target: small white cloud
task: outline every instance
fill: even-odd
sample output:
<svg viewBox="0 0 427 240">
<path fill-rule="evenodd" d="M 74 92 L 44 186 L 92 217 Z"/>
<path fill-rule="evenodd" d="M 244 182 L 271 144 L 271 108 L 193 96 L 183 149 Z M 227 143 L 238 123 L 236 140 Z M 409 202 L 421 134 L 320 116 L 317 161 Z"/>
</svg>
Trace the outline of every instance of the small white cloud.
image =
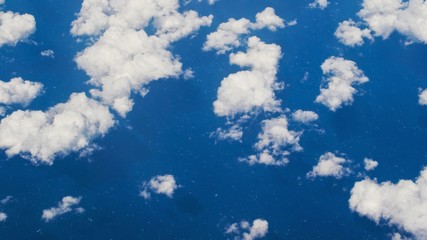
<svg viewBox="0 0 427 240">
<path fill-rule="evenodd" d="M 314 2 L 310 3 L 309 6 L 311 8 L 317 8 L 322 9 L 322 10 L 326 8 L 329 4 L 328 0 L 314 0 Z"/>
<path fill-rule="evenodd" d="M 341 22 L 338 27 L 335 33 L 335 35 L 338 39 L 339 41 L 345 45 L 353 47 L 355 46 L 359 46 L 363 45 L 364 41 L 364 37 L 372 41 L 374 40 L 371 34 L 371 30 L 369 29 L 362 29 L 358 27 L 356 23 L 352 20 L 350 19 L 351 20 Z"/>
<path fill-rule="evenodd" d="M 186 69 L 183 74 L 183 78 L 186 80 L 194 78 L 194 71 L 190 68 L 188 69 Z"/>
<path fill-rule="evenodd" d="M 36 24 L 34 16 L 28 14 L 24 14 L 14 13 L 9 11 L 7 12 L 0 12 L 0 47 L 4 45 L 15 45 L 19 42 L 28 38 L 34 32 L 36 28 Z"/>
<path fill-rule="evenodd" d="M 71 196 L 66 196 L 59 202 L 57 207 L 51 207 L 53 208 L 43 210 L 42 217 L 44 221 L 48 222 L 59 216 L 60 216 L 69 212 L 75 211 L 77 213 L 81 213 L 85 210 L 84 209 L 79 207 L 75 208 L 80 202 L 81 201 L 81 197 L 76 198 Z"/>
<path fill-rule="evenodd" d="M 408 180 L 401 180 L 396 183 L 388 182 L 378 183 L 375 179 L 373 180 L 368 178 L 362 181 L 356 182 L 351 192 L 349 203 L 351 210 L 376 222 L 377 224 L 385 222 L 392 226 L 396 226 L 413 235 L 420 240 L 427 238 L 427 169 L 426 167 L 420 174 L 416 181 Z"/>
<path fill-rule="evenodd" d="M 421 91 L 419 95 L 419 104 L 422 105 L 427 105 L 427 89 L 426 89 L 422 91 Z"/>
<path fill-rule="evenodd" d="M 151 191 L 158 194 L 163 194 L 170 198 L 172 198 L 175 191 L 179 186 L 176 183 L 175 179 L 173 175 L 162 175 L 164 176 L 159 175 L 159 176 L 154 177 L 148 182 L 144 182 L 142 188 L 139 195 L 145 199 L 150 199 L 151 195 L 150 191 Z"/>
<path fill-rule="evenodd" d="M 11 196 L 6 196 L 6 197 L 1 200 L 0 199 L 0 204 L 4 205 L 10 202 L 11 200 L 12 202 L 13 197 Z"/>
<path fill-rule="evenodd" d="M 366 83 L 370 80 L 364 75 L 363 71 L 358 68 L 355 62 L 338 57 L 331 57 L 324 61 L 324 62 L 321 66 L 322 71 L 326 78 L 328 83 L 326 88 L 321 88 L 320 95 L 316 97 L 316 102 L 324 105 L 328 107 L 331 111 L 335 111 L 343 105 L 350 105 L 354 101 L 353 96 L 357 91 L 353 86 L 353 85 Z"/>
<path fill-rule="evenodd" d="M 226 230 L 225 234 L 235 236 L 235 239 L 249 240 L 253 240 L 262 238 L 266 236 L 268 232 L 268 221 L 267 221 L 263 219 L 256 219 L 252 222 L 252 226 L 249 222 L 245 221 L 241 221 L 240 223 L 234 223 L 229 226 Z"/>
<path fill-rule="evenodd" d="M 41 56 L 45 57 L 54 58 L 54 51 L 50 49 L 43 51 L 39 54 L 41 54 Z"/>
<path fill-rule="evenodd" d="M 0 104 L 8 105 L 13 104 L 20 104 L 25 106 L 27 105 L 43 92 L 43 84 L 38 82 L 33 82 L 19 78 L 14 78 L 7 82 L 0 81 Z"/>
<path fill-rule="evenodd" d="M 297 151 L 302 151 L 302 148 L 299 143 L 301 132 L 290 131 L 288 128 L 288 122 L 286 116 L 280 116 L 280 117 L 262 121 L 262 132 L 258 136 L 258 142 L 254 145 L 256 150 L 258 151 L 258 154 L 249 156 L 250 157 L 238 159 L 241 161 L 246 162 L 251 165 L 260 164 L 266 165 L 281 166 L 286 165 L 288 162 L 287 156 L 292 152 Z"/>
<path fill-rule="evenodd" d="M 218 1 L 220 0 L 208 0 L 209 5 L 213 5 L 214 4 Z"/>
<path fill-rule="evenodd" d="M 342 165 L 349 162 L 349 161 L 344 158 L 338 157 L 334 154 L 330 152 L 327 152 L 320 157 L 317 165 L 313 167 L 312 172 L 311 170 L 308 174 L 307 172 L 307 177 L 311 178 L 320 177 L 334 177 L 338 179 L 342 178 L 342 177 L 351 172 L 350 168 L 346 168 Z"/>
<path fill-rule="evenodd" d="M 366 171 L 370 171 L 375 169 L 379 164 L 377 161 L 367 158 L 365 158 L 364 161 L 364 167 Z"/>
<path fill-rule="evenodd" d="M 238 20 L 231 18 L 226 23 L 221 23 L 216 31 L 208 35 L 203 47 L 203 51 L 216 50 L 218 54 L 223 54 L 229 51 L 235 47 L 241 46 L 240 36 L 244 34 L 248 34 L 252 30 L 256 30 L 264 28 L 268 28 L 269 30 L 274 31 L 278 28 L 282 28 L 286 26 L 285 25 L 284 20 L 277 16 L 274 9 L 270 7 L 268 7 L 262 11 L 256 14 L 256 22 L 252 22 L 246 18 L 242 18 Z"/>
<path fill-rule="evenodd" d="M 292 114 L 292 118 L 294 121 L 306 124 L 317 120 L 319 118 L 318 114 L 312 111 L 308 111 L 298 110 Z"/>
<path fill-rule="evenodd" d="M 0 212 L 0 222 L 5 222 L 7 219 L 7 214 L 6 214 L 2 212 Z"/>
<path fill-rule="evenodd" d="M 227 129 L 217 128 L 218 129 L 209 136 L 214 137 L 215 137 L 219 140 L 229 140 L 240 141 L 243 135 L 243 132 L 241 126 L 238 124 L 236 124 Z"/>
</svg>

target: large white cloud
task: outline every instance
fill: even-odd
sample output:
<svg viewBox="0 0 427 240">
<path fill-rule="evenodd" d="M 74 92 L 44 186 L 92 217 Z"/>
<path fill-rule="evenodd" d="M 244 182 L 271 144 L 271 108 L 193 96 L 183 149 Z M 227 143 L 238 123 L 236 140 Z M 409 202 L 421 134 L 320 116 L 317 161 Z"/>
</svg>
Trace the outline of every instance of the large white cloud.
<svg viewBox="0 0 427 240">
<path fill-rule="evenodd" d="M 233 239 L 252 240 L 259 239 L 264 237 L 267 235 L 269 226 L 268 221 L 267 221 L 263 219 L 255 219 L 251 224 L 248 222 L 244 220 L 239 223 L 234 223 L 229 226 L 226 230 L 226 234 L 235 236 L 235 238 Z"/>
<path fill-rule="evenodd" d="M 170 198 L 174 196 L 173 195 L 175 191 L 179 187 L 177 184 L 175 179 L 173 175 L 166 174 L 168 175 L 161 175 L 151 178 L 149 182 L 144 182 L 144 183 L 141 190 L 139 195 L 143 197 L 145 199 L 150 199 L 151 197 L 151 192 L 154 192 L 158 194 L 163 194 Z"/>
<path fill-rule="evenodd" d="M 372 31 L 375 36 L 379 36 L 386 40 L 392 32 L 396 31 L 407 37 L 410 42 L 416 42 L 427 43 L 427 2 L 423 0 L 410 0 L 406 1 L 402 0 L 364 0 L 362 4 L 362 9 L 358 12 L 358 16 L 362 19 L 361 23 L 365 24 Z"/>
<path fill-rule="evenodd" d="M 247 34 L 252 30 L 255 30 L 264 28 L 268 28 L 269 30 L 274 31 L 278 28 L 282 28 L 285 27 L 285 23 L 283 19 L 276 15 L 274 8 L 268 7 L 264 10 L 256 14 L 256 22 L 252 22 L 246 18 L 242 18 L 237 20 L 232 18 L 226 22 L 220 24 L 215 32 L 209 34 L 205 43 L 204 42 L 203 50 L 207 51 L 211 50 L 215 50 L 218 54 L 222 54 L 236 47 L 242 46 L 241 45 L 240 35 Z"/>
<path fill-rule="evenodd" d="M 16 104 L 27 105 L 34 99 L 42 93 L 43 89 L 43 84 L 37 82 L 33 82 L 19 78 L 14 78 L 7 82 L 0 81 L 0 104 L 8 105 L 11 104 Z"/>
<path fill-rule="evenodd" d="M 368 78 L 364 75 L 363 71 L 358 68 L 355 62 L 338 57 L 330 57 L 320 66 L 327 80 L 327 84 L 326 88 L 321 88 L 320 95 L 316 97 L 316 102 L 321 103 L 328 107 L 331 111 L 335 111 L 343 105 L 351 105 L 354 99 L 353 96 L 357 91 L 352 85 L 361 84 L 368 82 Z"/>
<path fill-rule="evenodd" d="M 381 220 L 391 225 L 395 225 L 412 234 L 419 240 L 427 239 L 427 167 L 420 174 L 416 181 L 408 180 L 401 180 L 396 183 L 388 182 L 378 183 L 375 179 L 373 180 L 368 178 L 362 181 L 356 182 L 351 192 L 351 196 L 349 202 L 350 208 L 361 216 L 365 216 L 379 224 Z"/>
<path fill-rule="evenodd" d="M 281 116 L 276 118 L 262 121 L 262 132 L 258 136 L 258 142 L 254 146 L 258 153 L 245 158 L 240 159 L 240 161 L 246 162 L 251 165 L 258 164 L 278 166 L 282 166 L 288 163 L 287 157 L 291 152 L 303 150 L 299 143 L 301 132 L 292 131 L 288 129 L 288 122 L 286 116 Z"/>
<path fill-rule="evenodd" d="M 222 80 L 221 85 L 218 90 L 217 99 L 214 103 L 214 112 L 219 116 L 227 116 L 231 117 L 239 114 L 250 113 L 257 110 L 270 111 L 278 111 L 279 107 L 280 101 L 275 98 L 275 90 L 280 89 L 280 85 L 276 81 L 276 75 L 278 66 L 278 62 L 281 57 L 281 47 L 275 44 L 266 44 L 256 37 L 252 37 L 248 39 L 248 48 L 247 52 L 240 52 L 230 55 L 230 63 L 235 64 L 241 67 L 246 67 L 250 69 L 231 74 Z"/>
<path fill-rule="evenodd" d="M 312 172 L 311 170 L 308 174 L 307 172 L 307 177 L 311 178 L 320 177 L 334 177 L 338 179 L 342 178 L 342 177 L 351 172 L 352 171 L 348 168 L 344 167 L 343 165 L 349 162 L 349 161 L 344 158 L 336 156 L 336 155 L 330 152 L 327 152 L 320 157 L 317 165 L 313 167 Z"/>
<path fill-rule="evenodd" d="M 20 41 L 24 40 L 30 36 L 34 32 L 36 28 L 36 24 L 34 16 L 27 14 L 22 14 L 11 12 L 12 11 L 4 12 L 0 11 L 0 47 L 4 45 L 16 45 Z"/>
<path fill-rule="evenodd" d="M 39 111 L 25 111 L 19 110 L 2 119 L 0 123 L 0 148 L 5 149 L 8 156 L 12 156 L 20 154 L 34 161 L 40 161 L 48 164 L 52 164 L 54 159 L 57 155 L 65 155 L 72 151 L 76 151 L 84 149 L 90 146 L 92 140 L 96 137 L 105 135 L 114 124 L 113 116 L 109 111 L 107 107 L 94 100 L 87 98 L 84 93 L 74 93 L 66 103 L 58 104 L 45 112 Z"/>
<path fill-rule="evenodd" d="M 89 83 L 96 87 L 90 93 L 95 97 L 100 99 L 114 109 L 123 117 L 133 108 L 133 101 L 129 98 L 132 92 L 143 92 L 145 87 L 149 82 L 163 78 L 177 77 L 183 73 L 181 61 L 168 50 L 173 42 L 191 34 L 203 26 L 210 26 L 213 17 L 199 17 L 196 11 L 189 11 L 182 13 L 178 12 L 179 4 L 178 0 L 166 0 L 162 1 L 148 0 L 85 0 L 77 19 L 72 24 L 71 33 L 77 36 L 82 35 L 101 36 L 94 44 L 77 55 L 76 60 L 79 67 L 85 71 L 91 78 Z M 149 35 L 143 30 L 151 23 L 156 30 L 155 34 Z"/>
<path fill-rule="evenodd" d="M 66 196 L 59 202 L 57 207 L 51 207 L 53 208 L 43 210 L 42 215 L 42 219 L 47 222 L 48 222 L 59 216 L 60 216 L 69 212 L 75 211 L 76 213 L 80 213 L 84 212 L 84 209 L 76 206 L 78 206 L 81 200 L 81 197 L 78 197 Z"/>
</svg>

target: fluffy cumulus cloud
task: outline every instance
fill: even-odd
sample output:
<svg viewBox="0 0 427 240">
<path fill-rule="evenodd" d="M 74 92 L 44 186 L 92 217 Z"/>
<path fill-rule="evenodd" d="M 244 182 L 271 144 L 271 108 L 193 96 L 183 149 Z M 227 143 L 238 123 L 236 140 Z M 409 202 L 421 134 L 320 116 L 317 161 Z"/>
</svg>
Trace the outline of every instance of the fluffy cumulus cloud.
<svg viewBox="0 0 427 240">
<path fill-rule="evenodd" d="M 311 8 L 318 8 L 322 9 L 322 10 L 326 8 L 329 4 L 328 0 L 314 0 L 314 2 L 310 3 L 309 6 Z"/>
<path fill-rule="evenodd" d="M 278 28 L 282 28 L 285 27 L 285 23 L 283 19 L 276 15 L 274 8 L 268 7 L 264 10 L 256 14 L 256 22 L 252 22 L 246 18 L 242 18 L 237 20 L 232 18 L 226 22 L 219 25 L 217 31 L 209 34 L 205 43 L 204 42 L 203 50 L 207 51 L 211 50 L 215 50 L 219 54 L 223 54 L 232 49 L 241 46 L 241 42 L 240 37 L 241 35 L 250 33 L 251 30 L 256 30 L 264 28 L 268 28 L 269 30 L 274 31 Z"/>
<path fill-rule="evenodd" d="M 426 89 L 422 91 L 421 91 L 419 95 L 419 101 L 418 101 L 420 105 L 427 105 L 427 89 Z"/>
<path fill-rule="evenodd" d="M 57 217 L 67 213 L 72 212 L 80 213 L 84 212 L 84 209 L 80 207 L 76 207 L 80 204 L 81 198 L 82 197 L 78 197 L 66 196 L 58 203 L 57 207 L 51 207 L 53 208 L 43 210 L 42 215 L 42 219 L 47 222 L 51 221 L 52 220 Z"/>
<path fill-rule="evenodd" d="M 327 82 L 327 86 L 320 89 L 320 95 L 316 97 L 316 102 L 324 105 L 328 107 L 331 111 L 335 111 L 343 105 L 350 105 L 354 100 L 353 96 L 357 91 L 352 85 L 362 84 L 368 82 L 368 78 L 364 75 L 363 71 L 358 68 L 355 62 L 338 57 L 331 57 L 324 61 L 324 62 L 321 66 L 322 71 L 326 78 Z"/>
<path fill-rule="evenodd" d="M 177 77 L 183 74 L 181 61 L 168 50 L 172 43 L 195 32 L 202 26 L 210 26 L 213 16 L 199 17 L 197 12 L 189 11 L 182 13 L 178 12 L 179 4 L 178 0 L 157 1 L 153 0 L 85 0 L 76 20 L 72 24 L 71 33 L 76 36 L 86 35 L 91 36 L 99 36 L 98 40 L 92 45 L 77 55 L 76 61 L 80 69 L 84 70 L 91 78 L 89 83 L 96 87 L 90 91 L 92 95 L 113 108 L 123 117 L 133 108 L 133 101 L 129 98 L 133 92 L 144 92 L 144 88 L 149 82 L 164 78 Z M 156 30 L 154 34 L 150 35 L 143 29 L 151 24 Z"/>
<path fill-rule="evenodd" d="M 330 152 L 327 152 L 320 157 L 317 165 L 313 167 L 312 172 L 311 170 L 308 174 L 307 172 L 307 177 L 311 178 L 320 177 L 334 177 L 338 179 L 342 178 L 342 177 L 351 172 L 352 171 L 348 168 L 344 167 L 343 165 L 349 162 L 349 161 L 344 158 L 336 156 L 336 155 Z"/>
<path fill-rule="evenodd" d="M 335 35 L 338 39 L 339 41 L 345 45 L 353 47 L 355 46 L 359 46 L 363 45 L 364 41 L 364 38 L 371 40 L 373 40 L 373 38 L 371 34 L 371 30 L 366 28 L 364 29 L 359 28 L 356 23 L 352 20 L 350 19 L 351 20 L 341 22 L 338 27 L 335 33 Z"/>
<path fill-rule="evenodd" d="M 247 52 L 241 52 L 230 54 L 230 63 L 235 64 L 243 68 L 250 68 L 246 70 L 231 74 L 222 80 L 221 85 L 218 90 L 217 99 L 214 103 L 214 112 L 219 116 L 226 116 L 231 117 L 237 114 L 242 114 L 249 113 L 256 110 L 273 111 L 277 111 L 280 102 L 275 98 L 275 90 L 280 89 L 280 85 L 276 81 L 276 75 L 278 66 L 278 62 L 281 57 L 281 47 L 275 44 L 266 44 L 256 37 L 252 37 L 248 39 L 248 48 Z"/>
<path fill-rule="evenodd" d="M 246 221 L 242 221 L 239 223 L 234 223 L 229 226 L 226 230 L 226 234 L 229 235 L 234 236 L 234 240 L 253 240 L 262 238 L 266 236 L 268 232 L 268 226 L 269 228 L 268 221 L 267 221 L 263 219 L 255 219 L 252 223 L 252 224 Z"/>
<path fill-rule="evenodd" d="M 22 14 L 11 12 L 12 11 L 4 12 L 0 11 L 0 47 L 4 45 L 16 45 L 20 41 L 24 40 L 30 36 L 35 31 L 36 27 L 36 22 L 34 16 L 27 14 Z"/>
<path fill-rule="evenodd" d="M 7 214 L 3 213 L 4 212 L 0 212 L 0 222 L 5 222 L 7 218 Z"/>
<path fill-rule="evenodd" d="M 102 136 L 114 125 L 113 115 L 110 113 L 108 108 L 96 101 L 89 98 L 83 93 L 74 93 L 66 103 L 62 103 L 55 106 L 45 112 L 41 111 L 19 110 L 2 119 L 0 123 L 0 148 L 5 149 L 8 156 L 13 156 L 19 154 L 34 161 L 40 161 L 48 164 L 52 164 L 54 159 L 57 155 L 65 155 L 72 151 L 76 151 L 84 149 L 90 146 L 91 142 L 95 137 Z"/>
<path fill-rule="evenodd" d="M 318 114 L 312 111 L 305 111 L 300 109 L 292 113 L 292 118 L 294 121 L 306 124 L 317 120 L 319 118 Z"/>
<path fill-rule="evenodd" d="M 8 82 L 0 81 L 0 104 L 8 105 L 12 104 L 16 104 L 27 105 L 34 99 L 42 93 L 43 89 L 43 84 L 36 82 L 32 82 L 18 77 L 12 79 Z"/>
<path fill-rule="evenodd" d="M 366 158 L 364 160 L 364 167 L 366 171 L 370 171 L 375 169 L 379 164 L 378 162 L 372 159 Z"/>
<path fill-rule="evenodd" d="M 392 32 L 396 31 L 408 38 L 409 42 L 416 42 L 427 43 L 427 18 L 427 2 L 423 0 L 364 0 L 362 4 L 362 9 L 357 13 L 361 20 L 361 24 L 365 25 L 372 31 L 374 35 L 387 39 Z"/>
<path fill-rule="evenodd" d="M 415 181 L 409 180 L 401 180 L 397 183 L 388 182 L 378 183 L 375 179 L 373 180 L 368 178 L 362 181 L 356 182 L 351 192 L 351 196 L 349 202 L 350 208 L 361 216 L 365 216 L 374 221 L 378 224 L 383 221 L 391 225 L 396 226 L 413 235 L 417 239 L 427 239 L 427 167 L 420 174 L 420 175 Z"/>
<path fill-rule="evenodd" d="M 260 164 L 266 165 L 281 166 L 286 165 L 288 161 L 287 157 L 291 152 L 303 150 L 299 144 L 301 132 L 292 131 L 288 129 L 288 122 L 286 116 L 280 116 L 280 117 L 262 121 L 262 132 L 258 136 L 258 142 L 254 146 L 258 153 L 258 154 L 249 156 L 249 157 L 240 159 L 240 161 L 246 162 L 251 165 Z"/>
<path fill-rule="evenodd" d="M 142 188 L 139 195 L 145 199 L 150 199 L 151 197 L 151 192 L 153 192 L 157 194 L 161 194 L 165 195 L 170 198 L 172 198 L 175 191 L 179 187 L 177 184 L 175 179 L 173 175 L 161 175 L 154 177 L 148 182 L 144 182 Z"/>
</svg>

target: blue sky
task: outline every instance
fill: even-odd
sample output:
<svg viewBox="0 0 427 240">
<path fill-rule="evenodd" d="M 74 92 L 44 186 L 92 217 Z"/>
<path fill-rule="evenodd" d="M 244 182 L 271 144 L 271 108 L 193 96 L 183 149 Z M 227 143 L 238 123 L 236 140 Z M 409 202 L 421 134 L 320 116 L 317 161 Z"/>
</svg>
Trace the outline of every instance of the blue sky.
<svg viewBox="0 0 427 240">
<path fill-rule="evenodd" d="M 424 168 L 427 151 L 423 143 L 427 135 L 427 67 L 427 3 L 420 0 L 296 1 L 154 0 L 7 1 L 0 3 L 0 182 L 0 239 L 368 239 L 427 239 L 427 172 Z"/>
</svg>

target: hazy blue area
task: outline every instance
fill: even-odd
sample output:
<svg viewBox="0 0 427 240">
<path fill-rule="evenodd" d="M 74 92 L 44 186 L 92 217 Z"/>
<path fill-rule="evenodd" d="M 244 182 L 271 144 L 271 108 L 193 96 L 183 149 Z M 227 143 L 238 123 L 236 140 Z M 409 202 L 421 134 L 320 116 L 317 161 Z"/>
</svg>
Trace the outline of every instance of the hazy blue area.
<svg viewBox="0 0 427 240">
<path fill-rule="evenodd" d="M 55 161 L 53 166 L 36 166 L 18 156 L 10 159 L 0 152 L 0 198 L 10 195 L 15 199 L 1 210 L 7 210 L 8 220 L 0 225 L 0 239 L 226 239 L 224 229 L 228 224 L 245 219 L 263 218 L 269 220 L 269 233 L 265 239 L 389 239 L 390 227 L 380 226 L 351 212 L 348 206 L 349 193 L 355 181 L 362 179 L 355 174 L 340 180 L 327 178 L 310 180 L 305 177 L 322 154 L 328 151 L 344 153 L 353 163 L 355 173 L 363 170 L 363 158 L 368 157 L 377 160 L 381 165 L 368 175 L 382 181 L 415 178 L 426 162 L 427 108 L 418 106 L 418 88 L 427 88 L 427 46 L 419 44 L 404 46 L 404 37 L 395 33 L 387 40 L 378 39 L 361 47 L 349 48 L 339 43 L 333 34 L 339 22 L 353 17 L 360 8 L 361 1 L 336 0 L 325 10 L 307 8 L 309 1 L 293 0 L 282 1 L 264 0 L 221 0 L 213 6 L 195 1 L 182 9 L 195 9 L 202 15 L 213 14 L 215 18 L 211 28 L 202 28 L 194 38 L 184 39 L 174 45 L 172 51 L 180 56 L 185 68 L 191 67 L 195 73 L 194 80 L 167 79 L 154 82 L 149 86 L 150 92 L 144 98 L 136 96 L 135 107 L 126 119 L 119 118 L 119 125 L 103 138 L 95 141 L 102 148 L 87 159 L 74 154 Z M 276 43 L 282 47 L 283 57 L 280 63 L 278 79 L 285 82 L 286 87 L 277 94 L 284 108 L 316 111 L 320 117 L 315 126 L 307 127 L 291 124 L 292 129 L 305 130 L 300 143 L 305 151 L 290 155 L 290 163 L 284 167 L 249 166 L 236 160 L 254 153 L 252 146 L 260 129 L 260 122 L 267 116 L 262 114 L 243 125 L 246 132 L 241 142 L 217 142 L 208 135 L 217 128 L 225 125 L 225 120 L 214 115 L 212 105 L 222 78 L 240 69 L 229 64 L 228 56 L 201 51 L 205 36 L 230 17 L 254 19 L 255 14 L 268 6 L 274 7 L 278 16 L 289 21 L 297 19 L 299 24 L 274 32 L 264 30 L 253 33 L 267 43 Z M 88 91 L 87 77 L 83 71 L 78 70 L 74 60 L 75 55 L 86 47 L 85 43 L 79 43 L 69 34 L 70 26 L 81 6 L 81 1 L 59 0 L 8 0 L 2 9 L 33 14 L 37 22 L 37 30 L 28 42 L 0 48 L 0 79 L 7 80 L 15 76 L 43 83 L 47 91 L 30 105 L 31 109 L 44 109 L 67 100 L 71 92 Z M 314 103 L 322 81 L 321 63 L 330 56 L 342 56 L 355 62 L 370 80 L 360 88 L 353 104 L 331 113 L 325 106 Z M 178 189 L 173 199 L 157 195 L 149 202 L 138 196 L 141 183 L 158 174 L 173 174 L 182 188 Z M 41 211 L 56 205 L 65 195 L 82 196 L 81 206 L 87 210 L 82 214 L 66 214 L 48 223 L 41 220 Z M 55 50 L 55 59 L 41 57 L 40 52 L 47 49 Z M 308 72 L 308 80 L 302 80 Z"/>
</svg>

